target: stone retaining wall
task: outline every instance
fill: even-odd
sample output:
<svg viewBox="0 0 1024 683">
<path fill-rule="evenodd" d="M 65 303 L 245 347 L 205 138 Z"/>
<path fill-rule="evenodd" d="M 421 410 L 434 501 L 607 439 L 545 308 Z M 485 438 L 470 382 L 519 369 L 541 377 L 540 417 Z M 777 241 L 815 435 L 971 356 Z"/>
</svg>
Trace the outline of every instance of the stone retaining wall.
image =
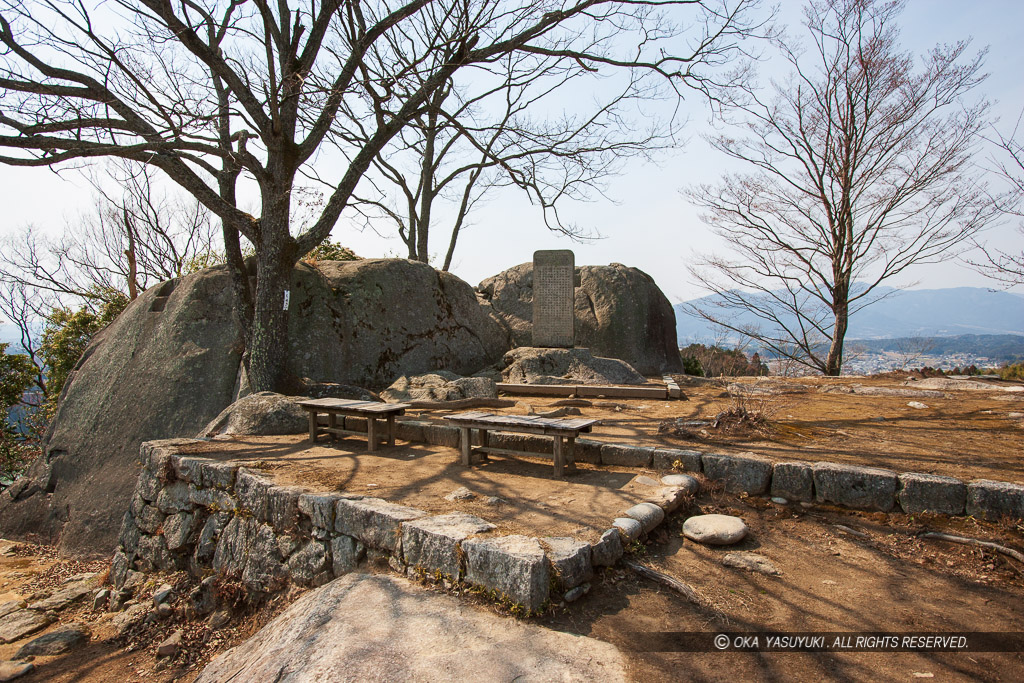
<svg viewBox="0 0 1024 683">
<path fill-rule="evenodd" d="M 657 470 L 680 469 L 687 472 L 702 473 L 710 479 L 721 481 L 728 492 L 783 497 L 790 501 L 827 503 L 850 508 L 888 512 L 895 510 L 912 514 L 931 512 L 953 515 L 968 515 L 994 520 L 1004 517 L 1024 519 L 1024 485 L 980 479 L 966 482 L 950 477 L 917 473 L 899 473 L 885 469 L 832 463 L 776 462 L 761 457 L 610 443 L 578 438 L 576 442 L 576 460 L 587 463 L 648 468 Z M 399 421 L 398 437 L 458 448 L 458 427 L 416 421 Z M 489 445 L 528 451 L 542 457 L 551 457 L 551 439 L 540 436 L 489 432 Z"/>
<path fill-rule="evenodd" d="M 365 559 L 387 562 L 394 570 L 418 576 L 459 581 L 490 591 L 534 612 L 554 596 L 583 594 L 595 566 L 613 565 L 624 552 L 623 546 L 651 529 L 680 505 L 687 492 L 681 487 L 652 488 L 651 501 L 626 510 L 593 545 L 567 537 L 538 538 L 494 535 L 495 525 L 465 512 L 436 515 L 376 498 L 344 493 L 312 493 L 300 488 L 276 485 L 256 470 L 233 463 L 180 454 L 181 447 L 197 441 L 180 439 L 148 442 L 141 449 L 142 468 L 130 506 L 123 520 L 119 545 L 112 562 L 111 576 L 116 592 L 136 583 L 134 572 L 186 570 L 202 580 L 201 589 L 217 578 L 240 581 L 257 599 L 289 585 L 318 586 L 355 569 Z M 423 430 L 440 441 L 448 436 L 432 425 Z M 209 599 L 194 595 L 195 603 L 209 603 Z"/>
</svg>

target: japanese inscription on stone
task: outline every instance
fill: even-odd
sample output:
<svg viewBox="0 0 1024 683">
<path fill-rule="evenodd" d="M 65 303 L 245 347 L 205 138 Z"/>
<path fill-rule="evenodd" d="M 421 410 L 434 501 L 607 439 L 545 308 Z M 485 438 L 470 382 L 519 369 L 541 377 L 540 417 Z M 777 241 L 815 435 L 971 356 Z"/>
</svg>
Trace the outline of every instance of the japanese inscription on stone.
<svg viewBox="0 0 1024 683">
<path fill-rule="evenodd" d="M 563 347 L 570 348 L 574 346 L 574 253 L 570 250 L 541 250 L 534 253 L 533 266 L 533 346 L 538 347 Z"/>
</svg>

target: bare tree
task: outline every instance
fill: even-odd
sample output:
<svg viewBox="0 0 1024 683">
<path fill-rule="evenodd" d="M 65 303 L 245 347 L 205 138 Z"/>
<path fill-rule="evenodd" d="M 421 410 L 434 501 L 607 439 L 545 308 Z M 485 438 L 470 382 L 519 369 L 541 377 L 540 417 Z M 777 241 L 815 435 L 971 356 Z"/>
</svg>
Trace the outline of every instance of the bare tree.
<svg viewBox="0 0 1024 683">
<path fill-rule="evenodd" d="M 830 376 L 840 374 L 850 315 L 880 298 L 879 285 L 915 264 L 935 260 L 959 247 L 987 222 L 993 212 L 981 188 L 972 183 L 970 162 L 977 134 L 986 123 L 988 102 L 967 103 L 964 97 L 982 81 L 983 52 L 969 57 L 967 41 L 933 48 L 917 67 L 913 56 L 900 50 L 896 20 L 905 4 L 900 0 L 814 0 L 805 8 L 805 24 L 810 41 L 806 50 L 790 39 L 777 41 L 778 49 L 792 70 L 785 80 L 772 83 L 767 97 L 759 89 L 743 89 L 743 95 L 728 102 L 737 131 L 710 138 L 715 148 L 755 169 L 752 173 L 727 175 L 718 185 L 702 185 L 689 192 L 731 253 L 704 258 L 692 271 L 715 296 L 710 299 L 717 305 L 690 309 L 692 313 L 759 340 L 761 346 Z"/>
<path fill-rule="evenodd" d="M 0 0 L 0 87 L 5 89 L 0 145 L 11 150 L 0 162 L 25 166 L 46 166 L 109 155 L 157 166 L 220 218 L 226 231 L 236 231 L 254 244 L 257 275 L 248 347 L 250 384 L 256 391 L 274 388 L 282 377 L 287 346 L 288 312 L 283 305 L 295 261 L 327 238 L 373 160 L 402 129 L 426 110 L 431 97 L 457 74 L 516 52 L 579 60 L 597 73 L 623 69 L 646 73 L 671 89 L 714 86 L 711 68 L 728 59 L 750 27 L 745 14 L 754 0 L 581 0 L 567 3 L 488 0 L 312 1 L 221 0 L 168 1 Z M 346 159 L 316 220 L 298 235 L 291 235 L 292 193 L 300 168 L 310 164 L 332 134 Z M 238 174 L 253 180 L 259 191 L 259 216 L 240 210 L 224 185 Z M 678 58 L 678 45 L 693 44 Z"/>
<path fill-rule="evenodd" d="M 1009 189 L 1004 195 L 993 198 L 1004 214 L 1015 217 L 1024 217 L 1024 146 L 1018 137 L 1021 133 L 1021 124 L 1024 119 L 1024 109 L 1011 132 L 1007 135 L 996 130 L 994 142 L 999 150 L 995 159 L 995 172 L 1009 184 Z M 980 250 L 982 256 L 980 260 L 967 261 L 982 273 L 1008 287 L 1024 284 L 1024 248 L 1020 251 L 1005 251 L 976 242 L 975 246 Z M 1024 240 L 1024 223 L 1017 226 L 1017 231 Z"/>
<path fill-rule="evenodd" d="M 102 179 L 92 176 L 97 195 L 94 211 L 67 225 L 58 239 L 48 239 L 30 227 L 5 239 L 0 257 L 0 275 L 13 282 L 65 298 L 70 297 L 84 301 L 106 303 L 115 297 L 136 298 L 139 293 L 155 283 L 181 276 L 196 262 L 215 249 L 215 230 L 210 212 L 195 200 L 166 192 L 154 186 L 154 170 L 136 162 L 108 167 L 109 175 Z M 112 184 L 121 191 L 113 192 L 108 188 Z"/>
<path fill-rule="evenodd" d="M 607 83 L 593 103 L 588 101 L 586 115 L 558 114 L 552 120 L 536 114 L 550 101 L 591 75 L 585 64 L 547 55 L 511 54 L 488 66 L 484 75 L 489 85 L 469 94 L 460 91 L 453 81 L 433 93 L 424 112 L 409 123 L 375 159 L 368 178 L 375 195 L 360 195 L 355 202 L 372 228 L 382 216 L 395 225 L 411 260 L 431 261 L 430 236 L 443 220 L 450 223 L 442 270 L 450 268 L 458 238 L 474 206 L 494 188 L 516 186 L 541 210 L 547 227 L 572 237 L 586 237 L 586 231 L 563 220 L 558 209 L 567 200 L 584 200 L 596 192 L 604 192 L 604 183 L 626 157 L 645 156 L 672 144 L 678 118 L 642 126 L 632 118 L 660 94 L 639 74 L 627 74 L 626 84 Z"/>
</svg>

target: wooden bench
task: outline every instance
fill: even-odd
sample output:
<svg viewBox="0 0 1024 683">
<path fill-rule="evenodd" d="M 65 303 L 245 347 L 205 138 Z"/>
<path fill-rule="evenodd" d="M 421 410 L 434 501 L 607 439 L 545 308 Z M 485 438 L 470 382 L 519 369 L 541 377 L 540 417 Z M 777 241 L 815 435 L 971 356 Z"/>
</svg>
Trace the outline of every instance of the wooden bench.
<svg viewBox="0 0 1024 683">
<path fill-rule="evenodd" d="M 553 437 L 554 476 L 562 476 L 567 464 L 570 472 L 575 470 L 575 440 L 581 432 L 590 432 L 593 424 L 599 424 L 600 420 L 577 418 L 554 419 L 529 416 L 497 415 L 489 413 L 470 411 L 443 417 L 460 428 L 460 443 L 463 466 L 471 466 L 472 430 L 479 430 L 479 452 L 509 455 L 537 455 L 526 451 L 499 448 L 488 446 L 488 430 L 546 435 Z"/>
<path fill-rule="evenodd" d="M 403 414 L 410 405 L 402 403 L 394 404 L 370 401 L 329 398 L 305 400 L 298 403 L 308 412 L 310 441 L 316 444 L 319 434 L 346 435 L 363 435 L 363 432 L 344 429 L 344 420 L 340 428 L 337 423 L 337 416 L 352 416 L 365 418 L 367 422 L 366 436 L 368 440 L 368 451 L 375 451 L 377 446 L 377 419 L 386 418 L 386 433 L 387 445 L 394 445 L 395 417 Z M 326 427 L 319 427 L 318 416 L 321 414 L 326 414 L 328 423 Z"/>
</svg>

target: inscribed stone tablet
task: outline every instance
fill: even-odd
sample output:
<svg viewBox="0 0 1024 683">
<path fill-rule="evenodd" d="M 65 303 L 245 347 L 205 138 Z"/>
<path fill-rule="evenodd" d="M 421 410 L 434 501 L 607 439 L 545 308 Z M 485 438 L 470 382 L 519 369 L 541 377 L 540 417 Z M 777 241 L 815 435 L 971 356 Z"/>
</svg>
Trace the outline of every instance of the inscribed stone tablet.
<svg viewBox="0 0 1024 683">
<path fill-rule="evenodd" d="M 561 347 L 570 348 L 574 346 L 574 253 L 570 250 L 542 250 L 534 252 L 533 269 L 533 346 L 538 347 Z"/>
</svg>

